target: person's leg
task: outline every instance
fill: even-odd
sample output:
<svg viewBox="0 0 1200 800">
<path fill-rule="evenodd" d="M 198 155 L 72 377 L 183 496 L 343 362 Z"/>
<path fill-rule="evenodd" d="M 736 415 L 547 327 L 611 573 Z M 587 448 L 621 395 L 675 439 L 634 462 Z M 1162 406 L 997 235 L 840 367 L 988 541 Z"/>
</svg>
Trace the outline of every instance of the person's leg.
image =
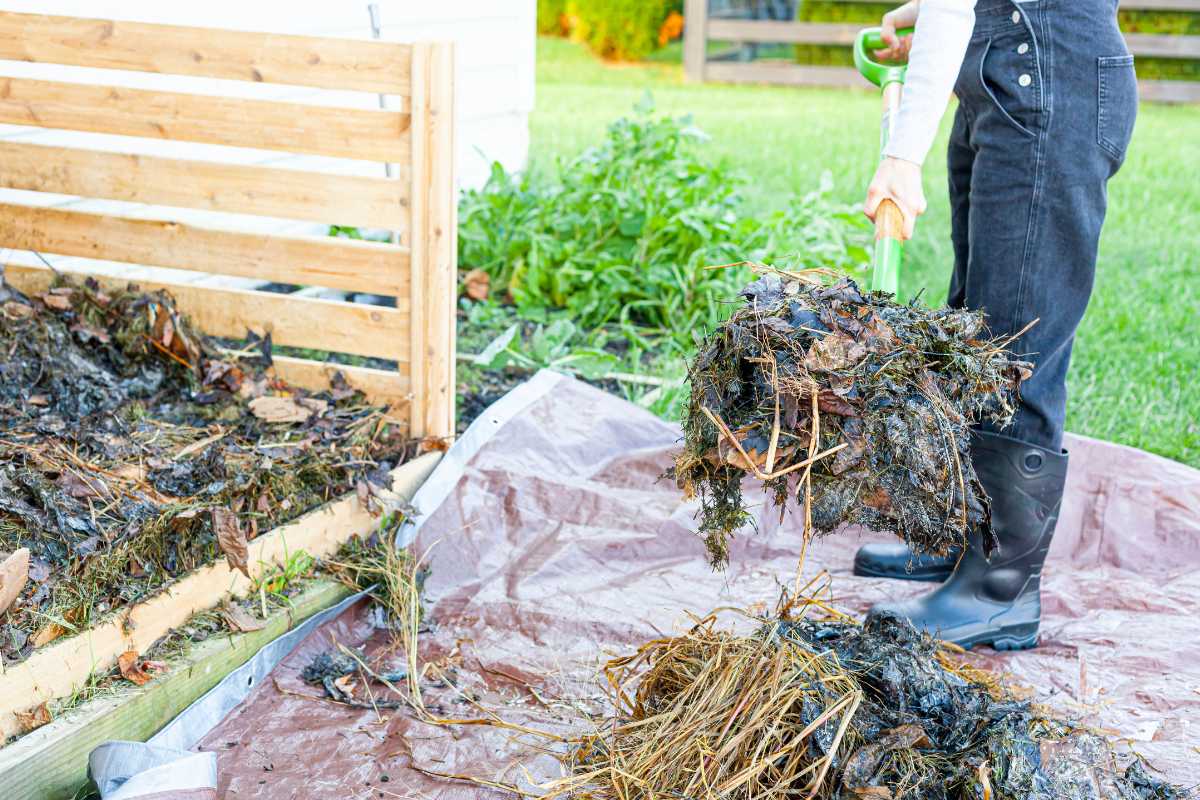
<svg viewBox="0 0 1200 800">
<path fill-rule="evenodd" d="M 954 270 L 950 282 L 948 305 L 961 309 L 965 304 L 968 259 L 970 183 L 975 154 L 970 144 L 970 124 L 964 107 L 960 104 L 956 112 L 950 136 L 947 159 L 949 198 L 951 214 L 951 235 L 954 251 Z M 951 573 L 962 552 L 958 548 L 944 556 L 914 554 L 903 542 L 865 544 L 856 553 L 852 570 L 855 575 L 925 581 L 944 581 Z"/>
<path fill-rule="evenodd" d="M 970 143 L 970 122 L 965 108 L 961 103 L 956 111 L 949 139 L 947 158 L 949 200 L 951 216 L 951 239 L 954 256 L 954 263 L 948 291 L 947 304 L 953 308 L 964 308 L 966 301 L 967 271 L 969 260 L 969 222 L 971 178 L 975 159 L 975 152 Z"/>
<path fill-rule="evenodd" d="M 985 310 L 994 335 L 1019 335 L 1009 346 L 1035 363 L 1034 377 L 1025 383 L 1014 425 L 1001 431 L 984 425 L 973 439 L 972 462 L 991 500 L 992 525 L 1001 549 L 990 560 L 984 556 L 977 531 L 953 575 L 936 592 L 909 602 L 878 605 L 871 614 L 897 614 L 928 631 L 965 646 L 988 642 L 1002 649 L 1034 646 L 1040 619 L 1040 574 L 1055 526 L 1065 481 L 1067 457 L 1061 448 L 1066 401 L 1065 379 L 1074 335 L 1090 297 L 1108 178 L 1117 170 L 1129 137 L 1136 106 L 1136 85 L 1111 3 L 1092 0 L 1064 3 L 1015 4 L 1004 0 L 979 0 L 977 29 L 963 70 L 976 79 L 967 82 L 962 101 L 968 112 L 970 141 L 975 150 L 968 202 L 968 250 L 966 272 L 961 288 L 966 307 Z"/>
</svg>

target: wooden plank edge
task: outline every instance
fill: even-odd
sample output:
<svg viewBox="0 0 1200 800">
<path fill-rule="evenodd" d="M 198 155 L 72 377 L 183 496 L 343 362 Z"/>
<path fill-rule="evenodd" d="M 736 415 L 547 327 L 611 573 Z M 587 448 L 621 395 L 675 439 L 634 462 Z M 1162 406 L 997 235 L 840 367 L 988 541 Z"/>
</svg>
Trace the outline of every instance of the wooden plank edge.
<svg viewBox="0 0 1200 800">
<path fill-rule="evenodd" d="M 275 374 L 286 382 L 302 387 L 318 391 L 328 388 L 335 373 L 340 372 L 348 385 L 362 392 L 371 403 L 387 406 L 397 412 L 397 417 L 407 425 L 407 414 L 403 413 L 412 399 L 409 377 L 405 374 L 386 370 L 324 362 L 301 358 L 281 356 L 273 356 Z"/>
<path fill-rule="evenodd" d="M 410 205 L 410 296 L 409 360 L 412 401 L 410 405 L 410 430 L 414 436 L 452 436 L 454 431 L 455 373 L 455 320 L 457 284 L 457 198 L 454 188 L 454 45 L 450 43 L 415 43 L 411 68 L 411 174 L 413 190 Z"/>
<path fill-rule="evenodd" d="M 407 69 L 411 54 L 411 44 L 161 24 L 130 21 L 8 12 L 0 12 L 0 59 L 179 75 L 403 95 L 408 91 Z"/>
<path fill-rule="evenodd" d="M 1200 103 L 1200 82 L 1167 80 L 1138 80 L 1140 99 L 1156 102 L 1169 103 Z"/>
<path fill-rule="evenodd" d="M 244 596 L 263 572 L 286 561 L 290 553 L 302 550 L 317 558 L 333 553 L 354 535 L 364 535 L 378 523 L 352 493 L 271 530 L 249 543 L 248 559 L 250 579 L 221 560 L 193 571 L 148 600 L 122 610 L 105 622 L 73 637 L 54 642 L 0 674 L 0 741 L 20 731 L 15 714 L 46 702 L 68 696 L 93 673 L 111 668 L 120 654 L 128 650 L 144 651 L 170 630 L 183 624 L 196 612 L 216 606 L 229 596 Z M 422 455 L 392 470 L 394 492 L 409 499 L 432 471 L 442 454 L 434 452 Z"/>
<path fill-rule="evenodd" d="M 282 151 L 370 161 L 401 162 L 408 159 L 409 114 L 401 111 L 307 104 L 294 102 L 163 91 L 5 76 L 0 78 L 0 122 L 38 127 Z"/>
<path fill-rule="evenodd" d="M 407 265 L 411 256 L 407 246 L 326 236 L 300 236 L 230 230 L 178 222 L 0 202 L 0 246 L 22 250 L 271 281 L 375 293 L 391 296 L 404 295 L 407 281 L 397 265 Z"/>
<path fill-rule="evenodd" d="M 1124 37 L 1131 53 L 1138 56 L 1184 59 L 1194 59 L 1200 57 L 1200 36 L 1192 35 L 1176 35 L 1124 33 Z"/>
<path fill-rule="evenodd" d="M 310 617 L 332 606 L 351 594 L 349 587 L 329 579 L 317 579 L 294 599 L 291 607 L 269 616 L 261 630 L 244 633 L 216 635 L 193 646 L 185 656 L 168 664 L 168 670 L 143 687 L 125 686 L 119 693 L 96 698 L 0 749 L 0 784 L 4 789 L 5 800 L 42 800 L 46 798 L 71 797 L 87 783 L 88 756 L 97 745 L 112 739 L 145 741 L 221 680 L 256 654 L 261 648 Z"/>
<path fill-rule="evenodd" d="M 706 66 L 706 79 L 716 82 L 765 84 L 799 86 L 820 86 L 836 88 L 871 88 L 869 83 L 852 67 L 817 66 L 786 63 L 733 63 L 709 62 Z"/>
<path fill-rule="evenodd" d="M 215 161 L 192 160 L 0 140 L 0 186 L 15 189 L 179 207 L 336 224 L 406 230 L 409 185 L 405 165 L 401 165 L 401 179 L 310 171 Z"/>
<path fill-rule="evenodd" d="M 61 268 L 58 273 L 79 281 L 93 277 L 101 287 L 112 289 L 123 288 L 131 283 L 148 292 L 164 290 L 173 296 L 180 311 L 190 316 L 198 327 L 209 335 L 240 339 L 251 329 L 260 335 L 270 330 L 274 344 L 324 350 L 407 362 L 409 355 L 390 338 L 408 327 L 408 312 L 391 308 L 238 289 L 228 289 L 175 282 L 124 278 Z M 8 282 L 17 289 L 30 294 L 41 292 L 51 285 L 54 273 L 46 267 L 10 264 L 5 267 Z"/>
<path fill-rule="evenodd" d="M 763 20 L 709 19 L 706 37 L 710 40 L 762 43 L 809 44 L 828 45 L 851 45 L 863 26 L 843 23 L 790 22 L 786 21 Z"/>
</svg>

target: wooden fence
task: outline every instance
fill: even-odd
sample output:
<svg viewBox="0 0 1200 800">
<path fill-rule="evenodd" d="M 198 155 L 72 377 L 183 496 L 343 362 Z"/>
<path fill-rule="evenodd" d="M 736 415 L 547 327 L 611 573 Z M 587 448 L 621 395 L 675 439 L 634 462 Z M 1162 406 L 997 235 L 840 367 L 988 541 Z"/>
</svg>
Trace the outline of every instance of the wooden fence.
<svg viewBox="0 0 1200 800">
<path fill-rule="evenodd" d="M 303 358 L 275 357 L 279 377 L 301 385 L 318 386 L 336 369 L 373 400 L 390 403 L 407 415 L 413 435 L 448 435 L 453 432 L 456 263 L 456 206 L 453 154 L 453 45 L 440 43 L 387 43 L 0 12 L 0 59 L 374 93 L 400 98 L 394 110 L 342 107 L 0 76 L 0 123 L 382 162 L 398 177 L 374 177 L 0 141 L 0 186 L 12 189 L 344 225 L 376 226 L 396 232 L 393 244 L 308 236 L 289 236 L 17 203 L 0 203 L 0 247 L 334 289 L 355 290 L 395 298 L 394 308 L 173 281 L 136 281 L 145 290 L 168 290 L 208 334 L 240 338 L 248 331 L 270 332 L 274 344 L 384 359 L 395 369 L 332 365 Z M 24 291 L 40 291 L 55 275 L 44 267 L 9 264 L 8 281 Z"/>
<path fill-rule="evenodd" d="M 708 0 L 685 0 L 684 64 L 686 77 L 692 81 L 862 87 L 869 86 L 853 67 L 804 65 L 779 61 L 741 62 L 714 60 L 708 52 L 709 41 L 720 41 L 762 44 L 851 45 L 862 26 L 857 24 L 799 22 L 713 18 L 708 14 Z M 1200 60 L 1200 36 L 1125 33 L 1126 41 L 1133 55 Z M 1170 102 L 1200 102 L 1200 82 L 1179 80 L 1139 80 L 1140 95 L 1146 99 Z M 1120 0 L 1121 9 L 1200 12 L 1200 0 Z M 871 2 L 875 0 L 841 0 L 848 3 Z"/>
</svg>

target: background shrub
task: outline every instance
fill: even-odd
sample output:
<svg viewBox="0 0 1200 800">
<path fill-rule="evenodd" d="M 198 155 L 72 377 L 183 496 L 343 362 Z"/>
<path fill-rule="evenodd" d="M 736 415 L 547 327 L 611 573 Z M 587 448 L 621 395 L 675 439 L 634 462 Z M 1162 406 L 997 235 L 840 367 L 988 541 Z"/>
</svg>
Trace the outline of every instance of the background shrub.
<svg viewBox="0 0 1200 800">
<path fill-rule="evenodd" d="M 826 177 L 819 191 L 790 201 L 784 211 L 761 218 L 743 213 L 744 179 L 723 163 L 706 161 L 701 152 L 706 137 L 685 119 L 655 118 L 646 100 L 635 115 L 610 124 L 603 143 L 557 164 L 557 175 L 509 175 L 497 164 L 483 190 L 464 192 L 459 209 L 460 266 L 488 271 L 493 297 L 509 297 L 519 310 L 565 309 L 584 331 L 616 323 L 630 336 L 663 335 L 689 347 L 692 332 L 716 325 L 748 275 L 743 268 L 709 269 L 705 267 L 749 259 L 853 270 L 868 260 L 869 227 L 856 209 L 830 201 L 831 179 Z"/>
<path fill-rule="evenodd" d="M 669 15 L 682 13 L 682 0 L 538 0 L 538 29 L 540 33 L 554 35 L 568 35 L 574 40 L 586 43 L 595 53 L 606 59 L 631 61 L 643 59 L 663 45 L 660 35 Z"/>
<path fill-rule="evenodd" d="M 537 29 L 539 34 L 546 35 L 564 36 L 568 34 L 566 14 L 567 0 L 537 0 Z"/>
</svg>

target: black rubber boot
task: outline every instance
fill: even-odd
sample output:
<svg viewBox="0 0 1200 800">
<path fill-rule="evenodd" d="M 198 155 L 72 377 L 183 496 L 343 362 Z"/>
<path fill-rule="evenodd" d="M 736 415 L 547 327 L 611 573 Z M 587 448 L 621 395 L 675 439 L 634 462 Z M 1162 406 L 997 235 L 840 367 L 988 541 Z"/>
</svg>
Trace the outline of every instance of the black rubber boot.
<svg viewBox="0 0 1200 800">
<path fill-rule="evenodd" d="M 887 543 L 874 543 L 862 546 L 857 552 L 854 559 L 853 574 L 860 576 L 901 579 L 905 580 L 942 582 L 952 573 L 961 553 L 961 548 L 955 548 L 948 556 L 918 555 L 913 553 L 908 546 L 900 542 Z"/>
<path fill-rule="evenodd" d="M 998 434 L 975 433 L 972 444 L 972 461 L 979 478 L 990 498 L 992 526 L 999 545 L 990 562 L 984 557 L 978 530 L 970 536 L 969 545 L 951 576 L 935 591 L 909 601 L 876 604 L 867 616 L 890 612 L 909 620 L 918 628 L 967 648 L 988 643 L 998 650 L 1024 649 L 1036 646 L 1041 613 L 1040 576 L 1058 518 L 1067 470 L 1067 453 L 1057 453 Z"/>
</svg>

